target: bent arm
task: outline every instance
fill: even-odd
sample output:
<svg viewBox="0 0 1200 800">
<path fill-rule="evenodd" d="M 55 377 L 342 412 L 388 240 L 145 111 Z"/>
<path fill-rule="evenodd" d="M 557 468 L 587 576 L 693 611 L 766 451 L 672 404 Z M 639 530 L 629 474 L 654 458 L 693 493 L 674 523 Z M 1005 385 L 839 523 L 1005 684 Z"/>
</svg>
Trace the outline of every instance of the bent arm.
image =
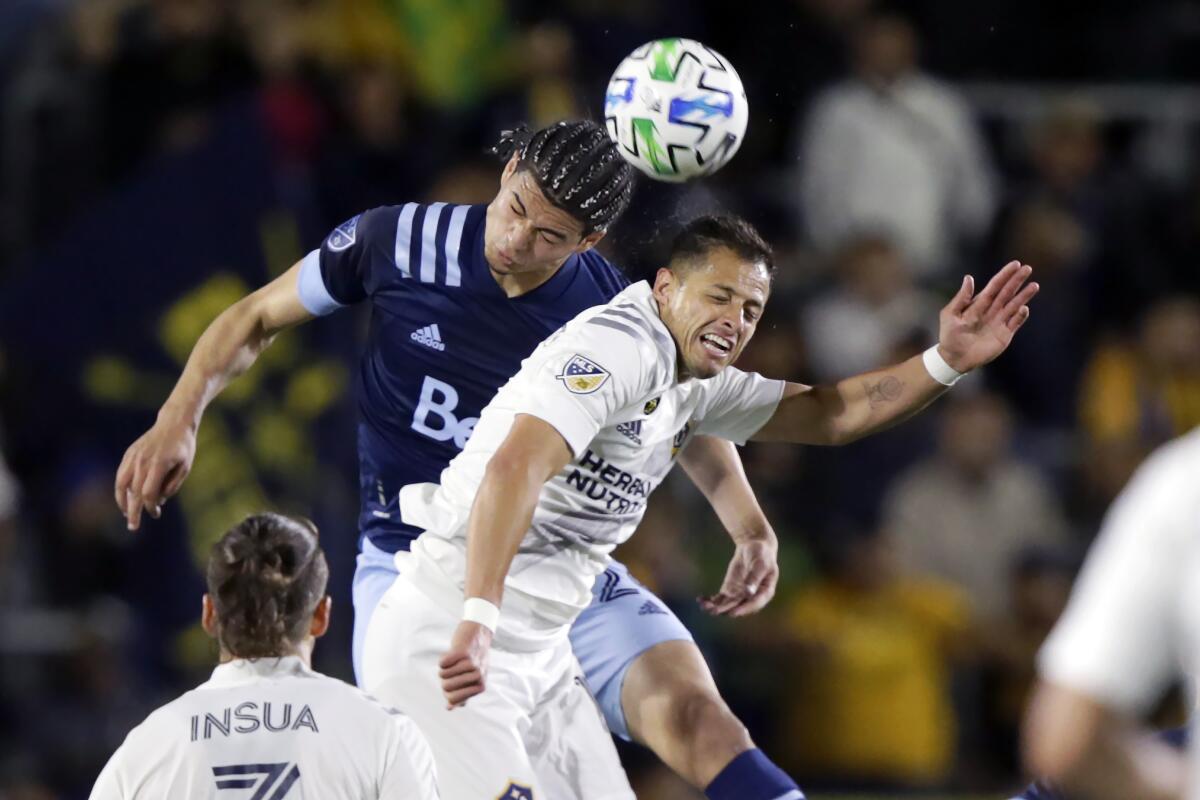
<svg viewBox="0 0 1200 800">
<path fill-rule="evenodd" d="M 902 363 L 880 370 L 861 374 L 829 385 L 811 386 L 795 383 L 788 383 L 774 415 L 752 438 L 759 441 L 783 441 L 802 444 L 831 445 L 845 444 L 895 425 L 916 414 L 950 388 L 931 377 L 920 356 L 915 356 Z"/>
<path fill-rule="evenodd" d="M 297 263 L 282 275 L 229 307 L 212 322 L 198 340 L 176 385 L 159 413 L 186 423 L 195 429 L 208 405 L 232 380 L 249 369 L 279 332 L 313 318 L 301 302 L 297 289 L 297 283 L 301 265 Z"/>
<path fill-rule="evenodd" d="M 1154 740 L 1132 722 L 1081 693 L 1044 681 L 1038 687 L 1030 705 L 1023 732 L 1023 747 L 1026 766 L 1040 779 L 1046 780 L 1073 795 L 1100 799 L 1143 798 L 1147 800 L 1182 800 L 1184 790 L 1186 770 L 1184 757 L 1161 742 Z"/>
<path fill-rule="evenodd" d="M 572 454 L 566 442 L 555 428 L 539 418 L 524 414 L 518 414 L 508 435 L 489 462 L 472 507 L 468 523 L 467 560 L 464 593 L 465 598 L 482 598 L 500 607 L 505 579 L 521 542 L 529 528 L 542 486 L 569 462 Z"/>
<path fill-rule="evenodd" d="M 690 479 L 705 497 L 734 542 L 765 538 L 774 539 L 775 535 L 747 479 L 741 460 L 733 443 L 716 437 L 700 435 L 695 437 L 679 457 L 679 462 Z"/>
</svg>

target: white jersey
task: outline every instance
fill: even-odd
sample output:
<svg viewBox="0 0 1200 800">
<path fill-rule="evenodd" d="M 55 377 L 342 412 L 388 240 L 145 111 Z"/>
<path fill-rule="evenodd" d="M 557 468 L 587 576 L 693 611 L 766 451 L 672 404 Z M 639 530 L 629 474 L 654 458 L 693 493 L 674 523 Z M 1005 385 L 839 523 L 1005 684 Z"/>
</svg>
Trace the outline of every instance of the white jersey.
<svg viewBox="0 0 1200 800">
<path fill-rule="evenodd" d="M 210 680 L 157 710 L 131 732 L 103 770 L 92 791 L 91 800 L 240 800 L 251 797 L 263 800 L 431 800 L 437 797 L 432 755 L 423 736 L 410 720 L 351 686 L 313 671 L 297 657 L 231 661 L 216 667 Z"/>
<path fill-rule="evenodd" d="M 1196 489 L 1200 468 L 1200 428 L 1156 450 L 1139 469 L 1109 511 L 1065 612 L 1038 655 L 1042 679 L 1085 695 L 1113 709 L 1130 714 L 1146 713 L 1179 676 L 1192 676 L 1200 666 L 1200 490 Z M 1200 799 L 1200 763 L 1193 763 L 1190 798 Z M 1200 757 L 1200 748 L 1192 747 L 1193 758 Z"/>
<path fill-rule="evenodd" d="M 646 282 L 629 286 L 608 304 L 587 309 L 541 344 L 483 411 L 464 450 L 443 470 L 440 483 L 404 486 L 400 501 L 404 521 L 426 530 L 412 547 L 419 560 L 432 561 L 449 580 L 461 588 L 465 578 L 467 520 L 487 463 L 507 435 L 517 414 L 529 414 L 551 424 L 568 444 L 575 458 L 542 488 L 530 529 L 521 543 L 507 579 L 504 607 L 527 599 L 536 605 L 536 616 L 552 627 L 569 624 L 590 601 L 594 578 L 606 568 L 611 551 L 633 533 L 644 513 L 647 498 L 665 477 L 691 436 L 707 434 L 742 443 L 770 420 L 786 384 L 729 367 L 709 380 L 677 380 L 677 349 Z"/>
</svg>

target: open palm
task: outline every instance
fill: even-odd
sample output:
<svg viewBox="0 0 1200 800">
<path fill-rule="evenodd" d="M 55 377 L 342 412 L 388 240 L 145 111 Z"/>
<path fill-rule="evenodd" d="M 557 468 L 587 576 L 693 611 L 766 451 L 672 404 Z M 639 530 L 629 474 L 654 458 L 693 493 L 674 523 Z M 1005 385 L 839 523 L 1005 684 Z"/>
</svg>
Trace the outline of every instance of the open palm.
<svg viewBox="0 0 1200 800">
<path fill-rule="evenodd" d="M 960 290 L 940 312 L 939 350 L 944 360 L 957 371 L 964 373 L 995 360 L 1009 345 L 1015 333 L 1029 317 L 1029 302 L 1040 289 L 1037 283 L 1027 282 L 1032 273 L 1032 267 L 1013 260 L 1000 270 L 978 294 L 974 294 L 974 279 L 970 276 L 965 276 Z"/>
</svg>

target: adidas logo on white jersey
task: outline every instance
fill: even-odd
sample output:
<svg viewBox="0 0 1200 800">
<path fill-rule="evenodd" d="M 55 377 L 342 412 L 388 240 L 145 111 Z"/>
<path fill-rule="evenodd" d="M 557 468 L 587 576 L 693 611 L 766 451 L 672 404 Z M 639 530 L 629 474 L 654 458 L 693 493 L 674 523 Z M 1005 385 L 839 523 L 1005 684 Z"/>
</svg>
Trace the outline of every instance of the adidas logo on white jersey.
<svg viewBox="0 0 1200 800">
<path fill-rule="evenodd" d="M 442 341 L 437 323 L 424 327 L 411 333 L 410 338 L 417 342 L 440 351 L 445 351 L 445 343 Z"/>
</svg>

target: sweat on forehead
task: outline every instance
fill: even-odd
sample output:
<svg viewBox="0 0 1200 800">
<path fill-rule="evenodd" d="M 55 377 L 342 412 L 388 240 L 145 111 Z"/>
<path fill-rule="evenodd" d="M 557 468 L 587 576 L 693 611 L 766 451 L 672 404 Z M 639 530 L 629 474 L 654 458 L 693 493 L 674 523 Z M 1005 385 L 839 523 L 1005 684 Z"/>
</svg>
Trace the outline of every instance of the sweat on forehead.
<svg viewBox="0 0 1200 800">
<path fill-rule="evenodd" d="M 678 272 L 685 272 L 712 262 L 714 252 L 726 251 L 745 263 L 756 265 L 763 270 L 769 281 L 773 279 L 775 268 L 772 249 L 751 224 L 740 218 L 732 215 L 706 215 L 694 219 L 686 224 L 673 240 L 668 260 L 669 267 Z"/>
</svg>

